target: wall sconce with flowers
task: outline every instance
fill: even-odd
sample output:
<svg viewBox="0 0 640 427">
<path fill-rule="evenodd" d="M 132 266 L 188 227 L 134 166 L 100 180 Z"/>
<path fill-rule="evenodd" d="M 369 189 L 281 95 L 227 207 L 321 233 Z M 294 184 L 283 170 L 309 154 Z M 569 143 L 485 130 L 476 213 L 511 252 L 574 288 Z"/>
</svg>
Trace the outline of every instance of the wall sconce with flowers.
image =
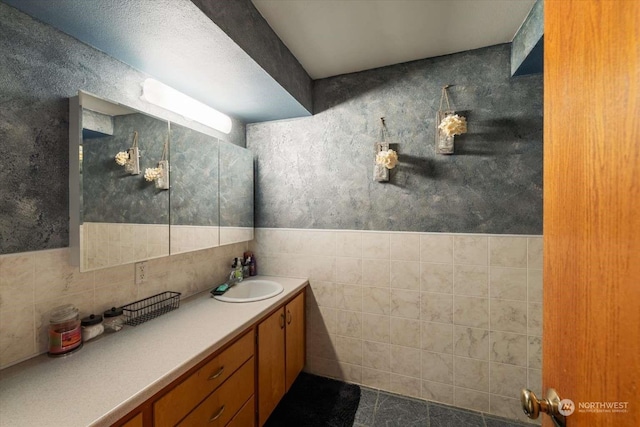
<svg viewBox="0 0 640 427">
<path fill-rule="evenodd" d="M 451 109 L 447 92 L 449 85 L 442 87 L 442 92 L 439 109 L 437 113 L 436 122 L 437 126 L 436 131 L 436 153 L 441 154 L 454 154 L 454 139 L 455 135 L 460 135 L 467 132 L 467 125 L 466 118 L 458 115 Z M 443 111 L 443 101 L 446 101 L 447 108 Z"/>
<path fill-rule="evenodd" d="M 389 181 L 389 171 L 395 167 L 398 162 L 398 156 L 396 152 L 389 148 L 389 143 L 386 139 L 386 127 L 384 117 L 381 117 L 381 141 L 374 144 L 375 153 L 374 170 L 373 177 L 374 181 L 383 182 Z"/>
<path fill-rule="evenodd" d="M 115 157 L 115 160 L 118 165 L 125 167 L 125 171 L 133 175 L 140 175 L 140 170 L 139 161 L 140 155 L 138 145 L 138 132 L 134 130 L 133 142 L 131 148 L 125 151 L 118 152 Z"/>
<path fill-rule="evenodd" d="M 154 181 L 156 189 L 167 190 L 170 188 L 169 183 L 169 176 L 170 170 L 169 163 L 167 159 L 168 145 L 168 137 L 164 145 L 161 159 L 158 163 L 156 168 L 146 168 L 145 170 L 144 177 L 146 181 L 150 182 Z"/>
</svg>

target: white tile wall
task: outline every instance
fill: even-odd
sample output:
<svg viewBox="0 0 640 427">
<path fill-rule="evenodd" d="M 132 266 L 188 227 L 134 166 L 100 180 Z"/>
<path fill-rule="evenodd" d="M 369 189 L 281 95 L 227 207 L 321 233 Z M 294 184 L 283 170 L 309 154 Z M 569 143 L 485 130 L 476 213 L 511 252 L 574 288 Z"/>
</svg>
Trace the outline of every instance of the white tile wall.
<svg viewBox="0 0 640 427">
<path fill-rule="evenodd" d="M 257 257 L 259 274 L 309 277 L 311 286 L 308 299 L 307 371 L 409 396 L 427 399 L 526 421 L 519 404 L 519 389 L 526 387 L 541 392 L 542 252 L 542 236 L 519 236 L 431 233 L 272 229 L 257 229 L 251 246 Z"/>
<path fill-rule="evenodd" d="M 87 270 L 99 269 L 156 257 L 164 257 L 169 255 L 169 226 L 161 224 L 132 224 L 85 222 L 80 228 L 80 235 L 82 240 L 83 254 L 83 264 Z"/>
<path fill-rule="evenodd" d="M 229 227 L 207 226 L 173 225 L 169 228 L 166 224 L 99 223 L 95 222 L 85 222 L 80 228 L 80 235 L 82 240 L 84 257 L 83 262 L 87 270 L 91 270 L 119 265 L 123 263 L 132 263 L 150 258 L 168 256 L 171 247 L 171 254 L 180 254 L 253 239 L 253 228 L 247 227 Z"/>
<path fill-rule="evenodd" d="M 82 273 L 77 268 L 69 265 L 69 248 L 0 256 L 0 369 L 46 351 L 49 310 L 57 306 L 70 303 L 79 308 L 82 316 L 102 312 L 113 306 L 118 306 L 168 290 L 181 292 L 183 298 L 211 288 L 227 279 L 231 259 L 240 255 L 247 249 L 247 242 L 173 256 L 148 260 L 148 280 L 140 285 L 136 285 L 134 279 L 134 263 Z M 336 335 L 335 320 L 331 334 Z"/>
<path fill-rule="evenodd" d="M 220 237 L 220 228 L 217 226 L 201 226 L 179 225 L 171 225 L 170 230 L 170 248 L 172 254 L 188 252 L 202 249 L 215 247 L 219 245 Z M 250 238 L 246 240 L 252 240 Z"/>
</svg>

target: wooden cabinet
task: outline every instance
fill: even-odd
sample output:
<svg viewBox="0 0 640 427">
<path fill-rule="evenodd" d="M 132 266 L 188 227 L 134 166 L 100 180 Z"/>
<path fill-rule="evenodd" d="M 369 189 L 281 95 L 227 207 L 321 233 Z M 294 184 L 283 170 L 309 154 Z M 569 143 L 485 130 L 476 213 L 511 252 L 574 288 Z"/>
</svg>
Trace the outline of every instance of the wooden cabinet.
<svg viewBox="0 0 640 427">
<path fill-rule="evenodd" d="M 289 302 L 273 313 L 258 325 L 258 416 L 259 426 L 263 425 L 303 368 L 305 357 L 304 334 L 305 330 L 304 315 L 305 304 L 303 291 Z"/>
<path fill-rule="evenodd" d="M 252 357 L 235 373 L 190 413 L 183 421 L 178 424 L 179 427 L 225 426 L 254 394 L 255 368 L 255 364 Z M 245 424 L 245 427 L 254 424 L 253 422 L 249 424 Z"/>
<path fill-rule="evenodd" d="M 224 426 L 243 406 L 254 393 L 255 372 L 254 345 L 255 330 L 251 330 L 178 384 L 174 386 L 154 403 L 153 408 L 154 427 L 203 425 Z"/>
<path fill-rule="evenodd" d="M 253 395 L 244 405 L 233 418 L 225 427 L 240 427 L 255 426 L 255 398 Z"/>
<path fill-rule="evenodd" d="M 305 361 L 305 306 L 304 293 L 301 293 L 285 306 L 286 332 L 285 336 L 286 358 L 285 368 L 286 372 L 285 377 L 286 392 L 288 392 L 291 386 L 304 367 Z"/>
<path fill-rule="evenodd" d="M 111 427 L 145 427 L 152 426 L 152 415 L 151 406 L 150 402 L 146 402 L 141 405 L 119 420 L 111 425 Z"/>
<path fill-rule="evenodd" d="M 258 408 L 259 426 L 263 425 L 284 394 L 285 390 L 285 308 L 282 307 L 258 325 Z"/>
<path fill-rule="evenodd" d="M 143 427 L 143 414 L 140 412 L 134 417 L 122 425 L 122 427 Z"/>
<path fill-rule="evenodd" d="M 119 427 L 217 426 L 234 427 L 254 427 L 257 421 L 262 426 L 303 369 L 305 361 L 305 295 L 304 289 L 269 315 L 258 320 L 248 331 L 242 334 L 223 349 L 217 351 L 187 371 L 179 378 L 114 424 Z"/>
</svg>

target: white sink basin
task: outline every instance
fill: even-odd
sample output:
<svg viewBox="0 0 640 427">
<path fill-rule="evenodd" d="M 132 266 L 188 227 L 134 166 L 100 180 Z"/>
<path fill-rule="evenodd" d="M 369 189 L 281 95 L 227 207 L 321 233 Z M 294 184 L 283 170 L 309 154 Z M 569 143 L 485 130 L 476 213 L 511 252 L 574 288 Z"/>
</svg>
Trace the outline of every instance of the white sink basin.
<svg viewBox="0 0 640 427">
<path fill-rule="evenodd" d="M 283 291 L 283 286 L 276 282 L 270 280 L 258 279 L 250 279 L 238 283 L 222 295 L 214 295 L 215 299 L 225 302 L 240 303 L 257 301 L 271 298 L 279 294 Z"/>
</svg>

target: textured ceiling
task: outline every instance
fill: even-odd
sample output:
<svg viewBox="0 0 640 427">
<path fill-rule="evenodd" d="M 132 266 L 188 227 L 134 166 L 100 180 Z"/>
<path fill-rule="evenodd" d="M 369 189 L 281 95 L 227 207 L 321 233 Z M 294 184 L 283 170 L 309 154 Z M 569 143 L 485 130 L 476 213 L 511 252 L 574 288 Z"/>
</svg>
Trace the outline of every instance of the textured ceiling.
<svg viewBox="0 0 640 427">
<path fill-rule="evenodd" d="M 287 92 L 217 26 L 190 1 L 160 0 L 138 0 L 134 1 L 112 0 L 1 0 L 24 12 L 144 72 L 192 97 L 236 118 L 250 122 L 305 116 L 310 114 Z"/>
<path fill-rule="evenodd" d="M 531 9 L 536 0 L 297 0 L 252 0 L 256 7 L 312 78 L 316 79 L 425 58 L 448 54 L 512 41 L 513 37 Z"/>
<path fill-rule="evenodd" d="M 54 0 L 1 0 L 38 19 L 227 114 L 248 122 L 254 122 L 304 116 L 311 114 L 198 8 L 189 0 Z M 269 24 L 314 79 L 472 49 L 510 41 L 536 0 L 251 0 Z"/>
</svg>

